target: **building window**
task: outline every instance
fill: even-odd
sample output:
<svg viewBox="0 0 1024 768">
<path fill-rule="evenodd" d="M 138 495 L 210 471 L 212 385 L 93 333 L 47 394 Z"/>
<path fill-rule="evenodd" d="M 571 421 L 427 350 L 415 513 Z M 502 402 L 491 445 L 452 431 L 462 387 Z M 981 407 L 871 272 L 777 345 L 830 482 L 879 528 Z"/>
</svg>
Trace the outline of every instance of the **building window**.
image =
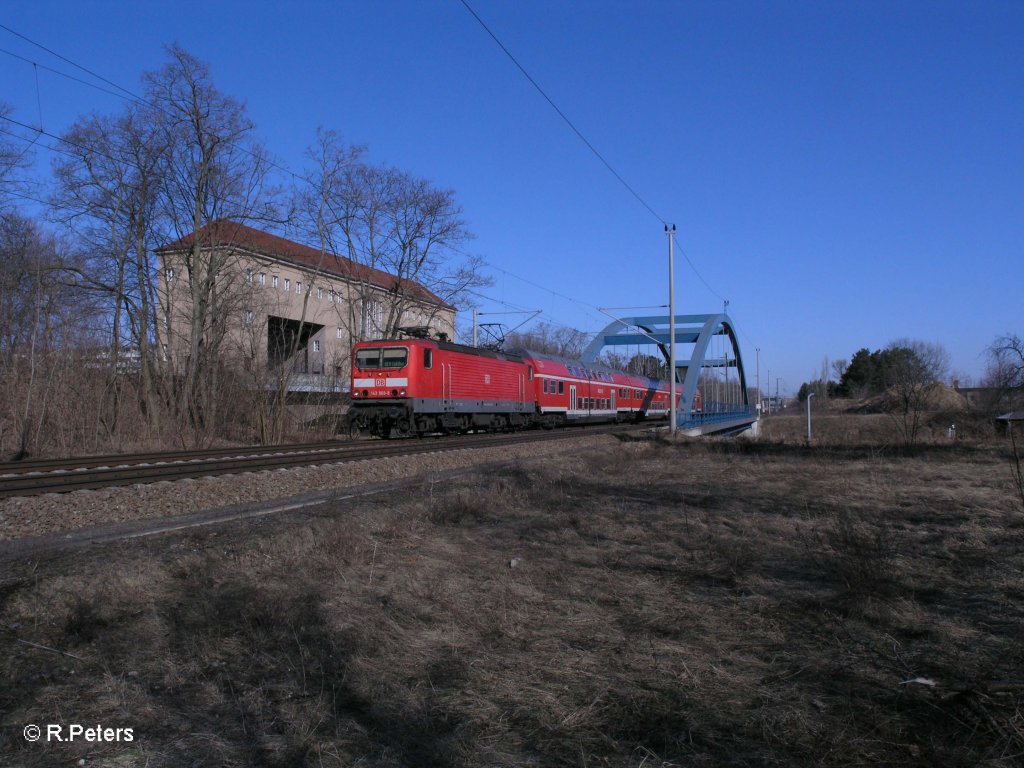
<svg viewBox="0 0 1024 768">
<path fill-rule="evenodd" d="M 301 294 L 302 292 L 302 285 L 301 281 L 297 281 L 296 284 L 296 294 Z"/>
<path fill-rule="evenodd" d="M 324 295 L 324 291 L 323 287 L 318 287 L 317 290 L 317 298 L 319 299 L 323 299 Z"/>
<path fill-rule="evenodd" d="M 253 281 L 253 270 L 251 269 L 246 269 L 246 275 L 245 279 L 247 283 L 252 283 Z"/>
<path fill-rule="evenodd" d="M 290 292 L 291 286 L 291 281 L 289 278 L 285 278 L 284 281 L 284 291 L 286 292 Z"/>
<path fill-rule="evenodd" d="M 375 337 L 382 333 L 384 322 L 384 307 L 382 302 L 371 299 L 367 299 L 362 302 L 361 321 L 361 338 L 365 340 Z"/>
<path fill-rule="evenodd" d="M 166 273 L 166 279 L 168 283 L 173 282 L 175 274 L 175 270 L 172 268 L 167 268 Z"/>
<path fill-rule="evenodd" d="M 260 271 L 259 276 L 259 281 L 261 286 L 265 286 L 266 284 L 266 273 Z"/>
<path fill-rule="evenodd" d="M 343 339 L 344 337 L 343 332 L 343 328 L 341 327 L 337 327 L 336 330 L 336 338 L 339 339 Z"/>
<path fill-rule="evenodd" d="M 315 352 L 319 352 L 321 348 L 321 344 L 319 340 L 313 340 L 313 351 Z"/>
<path fill-rule="evenodd" d="M 247 309 L 244 313 L 244 322 L 246 326 L 252 326 L 254 318 L 254 314 L 252 310 Z"/>
<path fill-rule="evenodd" d="M 276 289 L 277 287 L 278 289 L 279 282 L 279 278 L 277 275 L 273 275 L 272 278 L 272 287 Z"/>
<path fill-rule="evenodd" d="M 329 303 L 333 303 L 334 301 L 334 297 L 335 295 L 333 290 L 330 290 L 328 294 L 328 299 Z"/>
</svg>

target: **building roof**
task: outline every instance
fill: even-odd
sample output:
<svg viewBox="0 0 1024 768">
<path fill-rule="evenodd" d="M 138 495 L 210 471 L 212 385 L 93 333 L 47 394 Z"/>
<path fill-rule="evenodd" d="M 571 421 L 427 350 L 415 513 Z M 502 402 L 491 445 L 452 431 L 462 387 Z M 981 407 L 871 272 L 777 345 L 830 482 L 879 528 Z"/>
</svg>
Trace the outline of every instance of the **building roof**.
<svg viewBox="0 0 1024 768">
<path fill-rule="evenodd" d="M 330 274 L 352 282 L 364 282 L 388 292 L 395 292 L 398 287 L 404 288 L 404 294 L 413 299 L 450 309 L 454 308 L 424 286 L 411 280 L 403 280 L 387 272 L 354 262 L 344 257 L 325 252 L 230 220 L 217 220 L 176 241 L 156 249 L 157 253 L 180 251 L 190 248 L 198 237 L 204 247 L 234 247 L 269 257 L 291 262 L 303 269 Z"/>
</svg>

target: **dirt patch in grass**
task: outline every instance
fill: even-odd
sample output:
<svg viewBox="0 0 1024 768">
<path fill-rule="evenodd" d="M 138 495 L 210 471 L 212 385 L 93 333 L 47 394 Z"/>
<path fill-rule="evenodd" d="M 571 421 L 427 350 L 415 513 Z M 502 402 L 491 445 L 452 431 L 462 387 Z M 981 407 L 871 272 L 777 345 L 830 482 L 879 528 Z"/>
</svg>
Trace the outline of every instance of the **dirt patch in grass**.
<svg viewBox="0 0 1024 768">
<path fill-rule="evenodd" d="M 422 766 L 1015 765 L 1024 760 L 1024 528 L 1000 456 L 985 448 L 903 455 L 884 452 L 784 450 L 770 441 L 745 445 L 706 442 L 632 443 L 594 449 L 541 464 L 520 463 L 446 484 L 426 480 L 413 491 L 269 519 L 6 565 L 0 584 L 0 757 L 5 764 L 46 766 L 84 759 L 89 766 Z M 21 731 L 30 722 L 132 727 L 129 743 L 28 743 Z"/>
</svg>

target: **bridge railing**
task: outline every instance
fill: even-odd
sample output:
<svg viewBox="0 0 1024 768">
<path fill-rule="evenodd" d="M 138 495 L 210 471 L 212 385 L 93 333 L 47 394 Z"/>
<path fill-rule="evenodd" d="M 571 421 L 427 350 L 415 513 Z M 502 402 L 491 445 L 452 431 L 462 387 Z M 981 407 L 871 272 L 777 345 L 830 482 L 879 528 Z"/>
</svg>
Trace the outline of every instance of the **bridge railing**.
<svg viewBox="0 0 1024 768">
<path fill-rule="evenodd" d="M 681 418 L 679 422 L 680 426 L 691 427 L 734 421 L 743 419 L 756 420 L 757 416 L 757 410 L 755 406 L 738 406 L 734 405 L 728 410 L 717 409 L 694 412 Z"/>
</svg>

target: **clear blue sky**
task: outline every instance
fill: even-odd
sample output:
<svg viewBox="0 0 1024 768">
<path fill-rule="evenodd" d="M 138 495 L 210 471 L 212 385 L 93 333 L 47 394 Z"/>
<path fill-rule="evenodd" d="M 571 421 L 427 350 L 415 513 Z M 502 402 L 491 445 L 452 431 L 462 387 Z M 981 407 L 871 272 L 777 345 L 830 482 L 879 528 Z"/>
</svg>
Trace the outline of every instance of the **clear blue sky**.
<svg viewBox="0 0 1024 768">
<path fill-rule="evenodd" d="M 677 311 L 714 312 L 728 299 L 752 382 L 755 346 L 761 349 L 763 383 L 767 367 L 789 392 L 817 373 L 824 357 L 841 358 L 904 336 L 943 343 L 958 373 L 977 377 L 984 367 L 983 350 L 997 335 L 1024 330 L 1024 2 L 576 2 L 471 0 L 471 5 L 560 108 L 657 215 L 639 203 L 569 129 L 458 0 L 300 2 L 80 2 L 8 0 L 0 11 L 0 23 L 123 86 L 138 90 L 139 75 L 164 63 L 163 45 L 176 41 L 210 64 L 219 89 L 245 102 L 264 142 L 284 164 L 297 168 L 319 125 L 339 130 L 349 142 L 369 144 L 371 157 L 453 188 L 476 238 L 469 248 L 495 267 L 482 312 L 537 307 L 549 321 L 595 332 L 607 321 L 595 308 L 667 303 L 667 247 L 661 219 L 677 224 L 679 240 L 710 290 L 679 254 L 677 269 Z M 39 70 L 10 53 L 80 76 L 71 66 L 0 29 L 0 99 L 14 105 L 14 117 L 58 134 L 83 112 L 118 110 L 119 99 Z"/>
</svg>

